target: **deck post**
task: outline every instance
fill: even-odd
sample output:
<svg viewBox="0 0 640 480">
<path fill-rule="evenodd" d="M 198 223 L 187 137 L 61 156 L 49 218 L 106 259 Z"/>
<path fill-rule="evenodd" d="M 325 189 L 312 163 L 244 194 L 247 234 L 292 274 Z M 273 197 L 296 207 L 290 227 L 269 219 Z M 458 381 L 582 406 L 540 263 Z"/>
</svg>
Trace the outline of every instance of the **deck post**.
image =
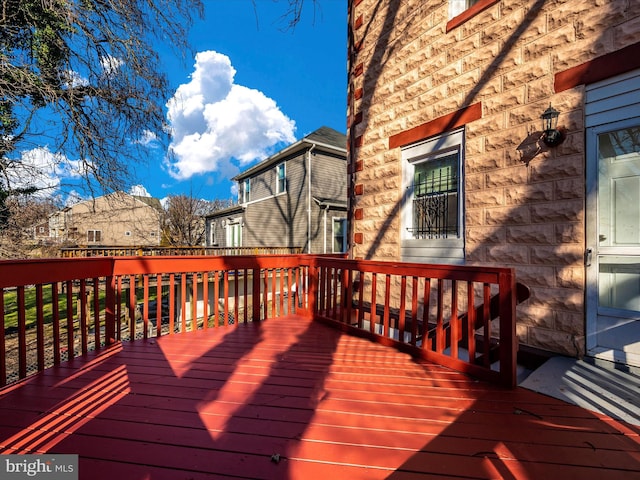
<svg viewBox="0 0 640 480">
<path fill-rule="evenodd" d="M 507 387 L 514 388 L 517 383 L 517 352 L 518 348 L 517 344 L 516 327 L 516 282 L 514 269 L 507 272 L 501 272 L 499 275 L 499 295 L 500 349 L 499 353 L 500 363 L 500 371 L 501 383 Z"/>
</svg>

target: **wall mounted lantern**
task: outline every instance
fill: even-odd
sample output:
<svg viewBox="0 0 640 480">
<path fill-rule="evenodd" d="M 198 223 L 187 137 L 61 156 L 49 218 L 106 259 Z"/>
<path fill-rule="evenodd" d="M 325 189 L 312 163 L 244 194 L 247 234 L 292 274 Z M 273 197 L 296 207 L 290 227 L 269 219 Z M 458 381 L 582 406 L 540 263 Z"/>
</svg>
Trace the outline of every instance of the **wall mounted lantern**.
<svg viewBox="0 0 640 480">
<path fill-rule="evenodd" d="M 558 146 L 565 139 L 563 132 L 557 128 L 558 117 L 560 112 L 552 107 L 551 103 L 541 116 L 543 123 L 543 132 L 542 139 L 545 144 L 550 147 Z"/>
</svg>

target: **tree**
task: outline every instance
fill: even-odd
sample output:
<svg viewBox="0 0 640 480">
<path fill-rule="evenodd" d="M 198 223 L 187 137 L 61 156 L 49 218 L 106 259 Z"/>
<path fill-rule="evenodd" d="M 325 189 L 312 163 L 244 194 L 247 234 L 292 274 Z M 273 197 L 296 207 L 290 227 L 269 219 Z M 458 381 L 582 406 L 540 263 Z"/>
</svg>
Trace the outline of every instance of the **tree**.
<svg viewBox="0 0 640 480">
<path fill-rule="evenodd" d="M 56 211 L 57 207 L 51 199 L 43 199 L 35 198 L 29 195 L 13 195 L 5 200 L 6 223 L 0 235 L 0 257 L 7 258 L 27 258 L 43 252 L 35 251 L 44 247 L 35 240 L 35 228 L 43 227 L 48 234 L 48 221 L 49 215 Z"/>
<path fill-rule="evenodd" d="M 163 241 L 173 246 L 196 246 L 204 244 L 205 236 L 205 216 L 219 210 L 231 206 L 232 200 L 215 200 L 211 202 L 185 195 L 176 195 L 167 197 L 163 226 Z"/>
<path fill-rule="evenodd" d="M 91 191 L 99 187 L 106 191 L 122 190 L 130 176 L 130 165 L 144 157 L 144 139 L 167 140 L 170 133 L 165 124 L 164 105 L 169 95 L 167 79 L 154 43 L 169 42 L 180 52 L 186 48 L 186 31 L 191 24 L 193 14 L 202 15 L 202 0 L 0 0 L 0 198 L 23 192 L 19 184 L 21 164 L 20 150 L 45 145 L 54 153 L 61 153 L 79 162 L 77 171 Z"/>
</svg>

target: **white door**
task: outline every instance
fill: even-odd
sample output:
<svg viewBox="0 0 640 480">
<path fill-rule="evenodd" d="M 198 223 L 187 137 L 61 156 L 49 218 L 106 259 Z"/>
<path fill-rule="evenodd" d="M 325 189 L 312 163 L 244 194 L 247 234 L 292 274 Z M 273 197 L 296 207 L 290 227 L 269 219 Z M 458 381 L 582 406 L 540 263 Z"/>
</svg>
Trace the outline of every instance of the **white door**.
<svg viewBox="0 0 640 480">
<path fill-rule="evenodd" d="M 587 221 L 588 248 L 587 255 L 587 346 L 589 354 L 631 365 L 640 365 L 640 117 L 587 129 L 588 170 L 587 181 L 588 188 Z"/>
</svg>

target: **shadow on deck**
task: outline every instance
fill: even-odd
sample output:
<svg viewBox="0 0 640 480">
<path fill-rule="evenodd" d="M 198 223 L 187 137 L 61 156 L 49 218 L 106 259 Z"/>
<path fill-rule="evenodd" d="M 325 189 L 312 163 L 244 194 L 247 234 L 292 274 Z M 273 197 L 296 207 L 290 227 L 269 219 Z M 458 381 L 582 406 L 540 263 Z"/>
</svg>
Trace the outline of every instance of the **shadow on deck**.
<svg viewBox="0 0 640 480">
<path fill-rule="evenodd" d="M 47 370 L 3 390 L 0 397 L 0 433 L 2 453 L 79 453 L 81 479 L 198 479 L 211 478 L 318 479 L 535 478 L 640 478 L 640 429 L 524 389 L 504 389 L 353 336 L 297 315 L 283 318 L 119 344 L 97 354 L 86 356 Z"/>
</svg>

